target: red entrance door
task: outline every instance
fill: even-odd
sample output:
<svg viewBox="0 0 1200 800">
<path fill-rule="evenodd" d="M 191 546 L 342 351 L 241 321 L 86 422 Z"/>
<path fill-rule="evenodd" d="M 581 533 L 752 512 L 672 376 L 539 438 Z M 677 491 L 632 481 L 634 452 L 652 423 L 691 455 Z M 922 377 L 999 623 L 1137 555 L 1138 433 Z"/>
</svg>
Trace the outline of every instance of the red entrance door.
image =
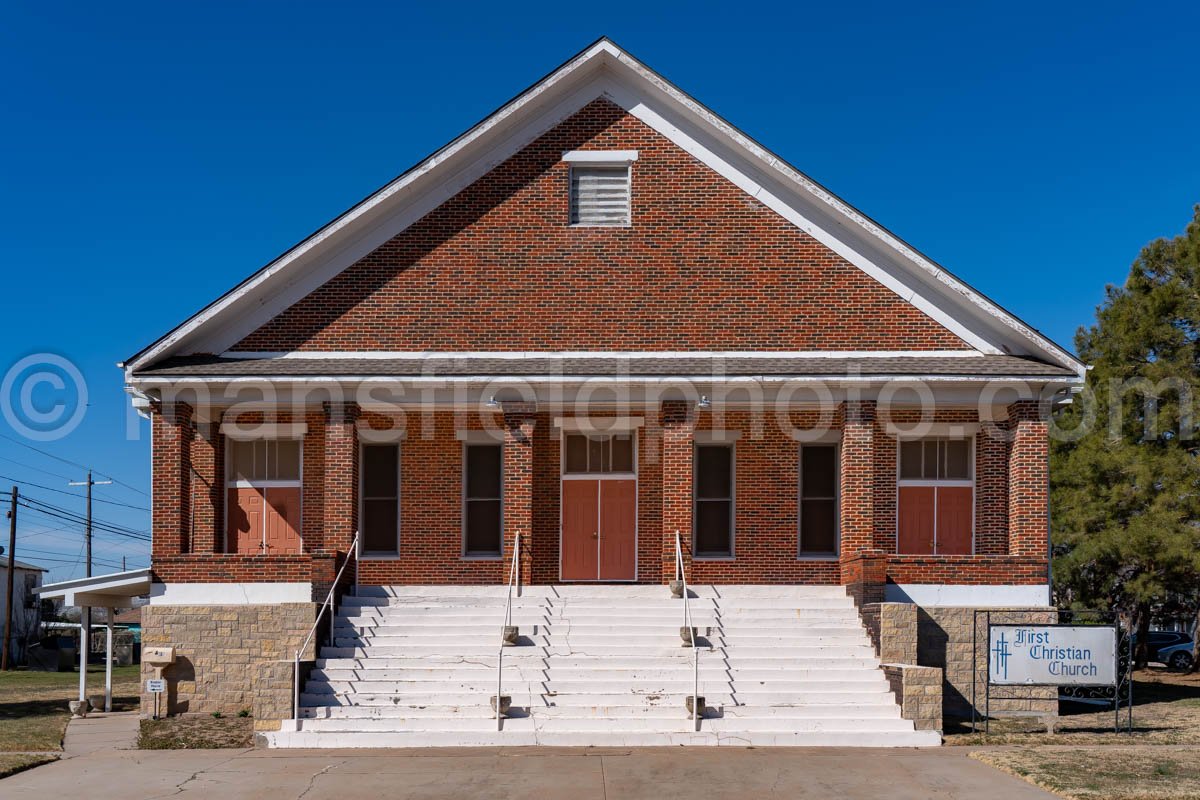
<svg viewBox="0 0 1200 800">
<path fill-rule="evenodd" d="M 598 575 L 599 500 L 599 481 L 588 479 L 562 481 L 561 579 L 566 580 L 596 580 Z"/>
<path fill-rule="evenodd" d="M 635 580 L 636 573 L 636 481 L 631 479 L 600 480 L 599 505 L 600 510 L 599 545 L 599 579 L 616 581 Z"/>
<path fill-rule="evenodd" d="M 631 580 L 636 579 L 636 479 L 571 479 L 562 481 L 561 579 L 566 581 Z"/>
<path fill-rule="evenodd" d="M 300 531 L 300 516 L 301 489 L 297 487 L 271 487 L 266 489 L 267 515 L 265 522 L 265 535 L 266 553 L 271 555 L 290 554 L 299 554 L 302 550 Z"/>
</svg>

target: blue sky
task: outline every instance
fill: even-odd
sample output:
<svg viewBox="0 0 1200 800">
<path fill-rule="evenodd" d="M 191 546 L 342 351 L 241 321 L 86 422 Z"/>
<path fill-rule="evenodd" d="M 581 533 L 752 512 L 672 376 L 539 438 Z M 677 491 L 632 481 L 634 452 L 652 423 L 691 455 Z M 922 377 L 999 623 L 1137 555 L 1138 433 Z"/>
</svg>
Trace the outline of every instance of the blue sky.
<svg viewBox="0 0 1200 800">
<path fill-rule="evenodd" d="M 0 67 L 6 77 L 1 113 L 0 214 L 4 284 L 0 373 L 30 354 L 54 353 L 77 365 L 89 390 L 81 424 L 62 440 L 30 442 L 0 418 L 0 466 L 0 488 L 22 480 L 30 497 L 81 513 L 80 490 L 65 486 L 89 465 L 123 483 L 99 488 L 95 516 L 127 531 L 149 531 L 149 454 L 146 425 L 131 419 L 115 365 L 335 215 L 458 134 L 603 33 L 816 179 L 1042 331 L 1069 347 L 1076 327 L 1088 323 L 1107 283 L 1120 282 L 1145 241 L 1182 231 L 1200 195 L 1200 105 L 1195 102 L 1195 33 L 1200 27 L 1200 6 L 1194 3 L 795 4 L 768 7 L 696 4 L 519 5 L 518 4 L 212 3 L 9 4 L 0 27 Z M 53 567 L 52 579 L 81 575 L 79 526 L 22 508 L 18 556 Z M 110 531 L 97 537 L 97 572 L 146 564 L 146 543 Z M 59 394 L 47 384 L 34 399 L 53 407 Z"/>
</svg>

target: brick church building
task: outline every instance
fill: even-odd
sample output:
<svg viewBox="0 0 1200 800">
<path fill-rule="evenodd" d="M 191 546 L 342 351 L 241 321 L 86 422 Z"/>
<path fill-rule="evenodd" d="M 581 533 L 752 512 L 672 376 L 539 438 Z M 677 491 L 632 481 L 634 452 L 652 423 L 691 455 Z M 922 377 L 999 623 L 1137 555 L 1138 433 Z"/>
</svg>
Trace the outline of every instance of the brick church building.
<svg viewBox="0 0 1200 800">
<path fill-rule="evenodd" d="M 478 124 L 274 260 L 123 364 L 132 403 L 153 421 L 153 589 L 143 624 L 144 642 L 175 647 L 166 696 L 171 713 L 250 710 L 273 746 L 535 743 L 721 743 L 722 731 L 761 743 L 922 743 L 969 699 L 971 663 L 954 663 L 966 609 L 1003 608 L 1033 612 L 1048 605 L 1048 410 L 1083 384 L 1084 366 L 1073 356 L 800 172 L 605 38 L 584 50 Z M 682 571 L 701 632 L 697 691 L 679 635 L 681 604 L 665 586 Z M 911 711 L 904 683 L 942 685 L 941 708 Z M 511 616 L 521 635 L 497 665 L 501 624 Z M 317 631 L 303 651 L 301 686 L 293 687 L 293 655 L 316 622 Z M 493 722 L 497 679 L 514 707 Z M 699 691 L 709 709 L 694 721 L 685 705 Z M 511 574 L 518 587 L 511 612 L 506 599 Z M 320 609 L 332 586 L 335 607 Z"/>
</svg>

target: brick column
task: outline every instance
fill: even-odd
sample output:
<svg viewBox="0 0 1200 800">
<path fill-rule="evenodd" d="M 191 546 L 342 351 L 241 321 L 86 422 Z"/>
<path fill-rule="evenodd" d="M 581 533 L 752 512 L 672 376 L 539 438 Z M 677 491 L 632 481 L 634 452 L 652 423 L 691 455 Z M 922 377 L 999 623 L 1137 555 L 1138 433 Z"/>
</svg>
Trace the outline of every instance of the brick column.
<svg viewBox="0 0 1200 800">
<path fill-rule="evenodd" d="M 1014 403 L 1008 407 L 1011 435 L 1008 475 L 1008 529 L 1009 551 L 1011 555 L 1034 556 L 1046 556 L 1048 546 L 1048 461 L 1049 455 L 1047 411 L 1043 404 L 1033 400 Z"/>
<path fill-rule="evenodd" d="M 1008 555 L 1008 443 L 997 428 L 1003 425 L 984 424 L 976 438 L 975 550 L 978 555 Z"/>
<path fill-rule="evenodd" d="M 153 416 L 152 427 L 152 483 L 153 487 L 152 516 L 152 557 L 183 554 L 189 551 L 188 531 L 190 515 L 192 421 L 193 409 L 189 404 L 177 402 L 164 402 Z"/>
<path fill-rule="evenodd" d="M 348 552 L 358 527 L 359 465 L 356 422 L 359 415 L 359 408 L 355 403 L 331 402 L 324 404 L 325 417 L 323 517 L 324 521 L 322 550 Z"/>
<path fill-rule="evenodd" d="M 191 492 L 193 531 L 191 538 L 191 551 L 197 553 L 223 552 L 224 462 L 223 438 L 219 432 L 219 423 L 215 421 L 194 423 L 195 434 L 191 444 L 191 464 L 193 468 Z"/>
<path fill-rule="evenodd" d="M 875 520 L 875 401 L 854 401 L 843 402 L 841 409 L 843 424 L 840 467 L 839 502 L 841 582 L 851 588 L 857 602 L 876 602 L 882 600 L 882 585 L 886 570 L 886 556 L 874 548 Z M 863 586 L 864 582 L 880 584 L 876 589 Z M 862 558 L 869 555 L 872 559 L 865 563 Z"/>
<path fill-rule="evenodd" d="M 532 581 L 532 554 L 531 550 L 533 518 L 533 462 L 534 432 L 536 424 L 535 407 L 533 403 L 503 403 L 503 534 L 502 546 L 504 577 L 507 581 L 512 562 L 514 537 L 519 530 L 521 541 L 521 562 L 518 567 L 520 585 L 529 586 Z"/>
<path fill-rule="evenodd" d="M 695 423 L 694 409 L 685 401 L 664 401 L 661 408 L 660 419 L 662 434 L 661 463 L 662 530 L 663 534 L 662 547 L 661 580 L 664 584 L 675 578 L 675 535 L 677 531 L 681 534 L 685 574 L 688 580 L 692 579 L 691 558 L 693 523 L 693 478 Z"/>
</svg>

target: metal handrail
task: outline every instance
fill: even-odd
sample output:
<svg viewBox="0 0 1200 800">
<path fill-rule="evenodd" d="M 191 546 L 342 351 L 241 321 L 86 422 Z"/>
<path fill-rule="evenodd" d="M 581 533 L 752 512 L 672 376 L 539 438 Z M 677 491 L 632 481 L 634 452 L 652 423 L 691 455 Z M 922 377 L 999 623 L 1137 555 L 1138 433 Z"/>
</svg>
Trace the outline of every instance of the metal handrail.
<svg viewBox="0 0 1200 800">
<path fill-rule="evenodd" d="M 347 559 L 338 570 L 328 595 L 319 610 L 313 625 L 300 648 L 295 651 L 294 661 L 293 712 L 293 721 L 298 723 L 299 715 L 300 680 L 300 662 L 302 653 L 306 650 L 317 630 L 327 607 L 333 609 L 331 617 L 336 615 L 335 593 L 349 562 L 349 556 L 353 553 L 355 564 L 355 588 L 357 592 L 358 578 L 358 566 L 360 533 L 356 532 L 347 555 Z"/>
<path fill-rule="evenodd" d="M 693 627 L 686 579 L 683 563 L 681 535 L 677 529 L 675 536 L 676 568 L 676 580 L 680 581 L 682 588 L 684 626 L 692 649 L 693 663 L 692 715 L 694 722 L 694 731 L 700 731 L 700 710 L 698 706 L 698 649 L 695 628 Z"/>
<path fill-rule="evenodd" d="M 498 731 L 502 730 L 502 715 L 501 711 L 503 654 L 506 640 L 506 629 L 511 625 L 513 588 L 517 585 L 519 578 L 520 548 L 521 544 L 520 531 L 518 528 L 514 533 L 513 555 L 509 573 L 507 597 L 504 619 L 501 632 L 501 638 L 498 652 L 497 671 L 497 690 L 495 698 L 495 718 Z"/>
</svg>

